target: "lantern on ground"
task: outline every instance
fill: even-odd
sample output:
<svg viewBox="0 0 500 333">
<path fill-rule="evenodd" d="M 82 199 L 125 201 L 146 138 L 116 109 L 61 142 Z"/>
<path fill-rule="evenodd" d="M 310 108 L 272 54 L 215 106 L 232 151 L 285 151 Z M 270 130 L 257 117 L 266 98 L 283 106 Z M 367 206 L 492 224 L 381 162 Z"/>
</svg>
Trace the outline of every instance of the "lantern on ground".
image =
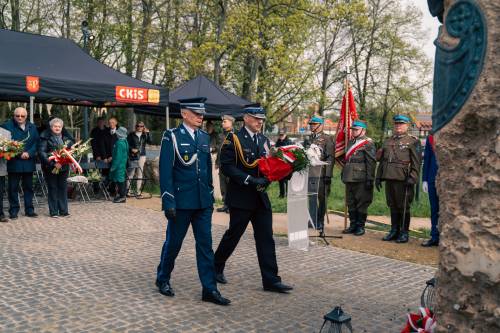
<svg viewBox="0 0 500 333">
<path fill-rule="evenodd" d="M 324 316 L 324 321 L 322 326 L 319 333 L 351 333 L 353 332 L 351 324 L 351 317 L 343 312 L 340 306 L 337 306 L 330 312 Z"/>
</svg>

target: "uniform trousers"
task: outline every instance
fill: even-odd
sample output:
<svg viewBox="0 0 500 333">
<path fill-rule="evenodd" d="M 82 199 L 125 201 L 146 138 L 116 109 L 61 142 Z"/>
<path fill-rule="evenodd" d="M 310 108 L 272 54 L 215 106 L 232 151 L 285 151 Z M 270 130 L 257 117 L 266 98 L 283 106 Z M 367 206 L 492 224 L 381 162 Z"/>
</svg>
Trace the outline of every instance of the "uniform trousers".
<svg viewBox="0 0 500 333">
<path fill-rule="evenodd" d="M 325 186 L 324 179 L 326 178 L 320 177 L 309 177 L 308 184 L 308 190 L 311 194 L 317 191 L 317 197 L 314 195 L 309 195 L 309 211 L 313 220 L 316 215 L 315 224 L 316 229 L 321 230 L 324 228 L 324 220 L 326 212 L 326 201 L 330 193 L 330 186 Z"/>
<path fill-rule="evenodd" d="M 4 195 L 5 189 L 5 176 L 0 176 L 0 217 L 4 217 L 3 204 Z"/>
<path fill-rule="evenodd" d="M 272 210 L 266 208 L 260 203 L 257 208 L 250 210 L 230 207 L 230 218 L 229 229 L 225 232 L 219 245 L 215 253 L 215 269 L 217 273 L 222 273 L 224 269 L 226 262 L 235 249 L 249 222 L 251 222 L 253 228 L 257 254 L 263 285 L 269 286 L 282 280 L 278 275 L 278 267 L 276 257 L 272 226 Z"/>
<path fill-rule="evenodd" d="M 226 200 L 225 200 L 227 188 L 229 182 L 229 178 L 224 175 L 219 168 L 219 179 L 220 189 L 222 197 L 224 203 L 225 205 Z"/>
<path fill-rule="evenodd" d="M 414 185 L 408 187 L 405 181 L 387 180 L 385 188 L 386 200 L 387 204 L 390 209 L 392 213 L 402 213 L 406 210 L 406 213 L 410 213 L 410 206 L 413 200 L 414 196 Z M 405 208 L 405 201 L 406 203 L 406 209 Z M 406 195 L 406 201 L 405 198 L 405 193 Z"/>
<path fill-rule="evenodd" d="M 204 292 L 210 292 L 217 289 L 215 277 L 214 264 L 214 255 L 212 247 L 211 220 L 213 207 L 209 207 L 202 209 L 176 209 L 176 219 L 169 219 L 166 234 L 166 238 L 161 253 L 161 259 L 157 271 L 157 280 L 162 283 L 170 280 L 171 274 L 174 268 L 175 260 L 178 255 L 189 226 L 192 226 L 194 236 L 196 244 L 196 254 L 198 273 Z"/>
<path fill-rule="evenodd" d="M 33 189 L 33 172 L 26 172 L 22 173 L 14 172 L 8 172 L 8 195 L 10 207 L 9 208 L 9 214 L 12 216 L 17 216 L 20 209 L 19 194 L 19 185 L 21 181 L 24 195 L 24 199 L 25 213 L 30 214 L 34 213 L 33 198 L 34 194 Z"/>
<path fill-rule="evenodd" d="M 439 200 L 436 189 L 435 182 L 428 182 L 428 192 L 430 205 L 431 215 L 431 231 L 430 235 L 433 240 L 439 241 L 439 232 L 438 228 L 439 212 Z"/>
<path fill-rule="evenodd" d="M 346 200 L 349 211 L 356 211 L 362 214 L 367 214 L 367 210 L 373 199 L 373 188 L 369 189 L 366 189 L 365 182 L 350 182 L 346 184 Z"/>
</svg>

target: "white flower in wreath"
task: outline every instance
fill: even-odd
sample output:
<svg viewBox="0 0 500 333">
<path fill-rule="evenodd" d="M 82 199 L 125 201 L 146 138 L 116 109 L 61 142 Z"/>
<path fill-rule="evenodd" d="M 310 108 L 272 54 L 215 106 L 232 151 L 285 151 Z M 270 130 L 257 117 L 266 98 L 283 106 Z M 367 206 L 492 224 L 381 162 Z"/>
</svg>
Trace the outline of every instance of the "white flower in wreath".
<svg viewBox="0 0 500 333">
<path fill-rule="evenodd" d="M 321 147 L 315 144 L 311 144 L 311 146 L 307 149 L 306 153 L 308 158 L 309 158 L 311 165 L 314 166 L 326 165 L 329 163 L 322 161 L 321 162 L 322 151 Z"/>
</svg>

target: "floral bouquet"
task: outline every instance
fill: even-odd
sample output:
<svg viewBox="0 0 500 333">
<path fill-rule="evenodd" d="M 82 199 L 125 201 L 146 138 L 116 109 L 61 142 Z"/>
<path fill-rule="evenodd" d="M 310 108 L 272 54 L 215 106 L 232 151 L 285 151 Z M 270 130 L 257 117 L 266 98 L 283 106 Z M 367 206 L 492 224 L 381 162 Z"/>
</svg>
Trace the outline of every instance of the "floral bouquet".
<svg viewBox="0 0 500 333">
<path fill-rule="evenodd" d="M 24 141 L 19 141 L 4 139 L 0 139 L 0 158 L 2 158 L 6 160 L 9 160 L 18 155 L 22 154 L 24 151 Z"/>
<path fill-rule="evenodd" d="M 270 151 L 269 155 L 258 160 L 259 172 L 263 175 L 270 181 L 280 181 L 290 176 L 294 172 L 299 172 L 307 168 L 310 162 L 305 150 L 301 147 L 296 145 L 283 146 L 285 147 L 274 148 Z"/>
<path fill-rule="evenodd" d="M 90 143 L 91 139 L 89 139 L 82 143 L 80 140 L 69 148 L 67 148 L 67 144 L 52 152 L 50 158 L 49 156 L 49 161 L 53 161 L 62 165 L 69 165 L 73 172 L 81 174 L 83 171 L 77 160 L 79 160 L 81 157 L 89 152 L 91 148 Z M 53 174 L 58 174 L 61 170 L 55 167 L 52 171 Z"/>
<path fill-rule="evenodd" d="M 436 323 L 434 314 L 427 308 L 420 307 L 420 314 L 411 313 L 407 314 L 407 323 L 405 327 L 400 333 L 434 333 L 436 327 Z"/>
</svg>

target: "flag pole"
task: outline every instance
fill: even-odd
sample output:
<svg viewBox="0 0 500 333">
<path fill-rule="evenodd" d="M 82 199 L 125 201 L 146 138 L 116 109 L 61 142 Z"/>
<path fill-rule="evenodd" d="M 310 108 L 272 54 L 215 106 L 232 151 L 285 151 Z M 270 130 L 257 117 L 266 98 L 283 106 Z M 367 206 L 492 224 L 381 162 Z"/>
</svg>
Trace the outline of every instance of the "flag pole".
<svg viewBox="0 0 500 333">
<path fill-rule="evenodd" d="M 348 116 L 350 116 L 349 107 L 349 83 L 348 79 L 349 71 L 349 67 L 347 64 L 346 69 L 345 90 L 346 104 L 346 108 L 344 118 L 345 119 L 344 126 L 344 155 L 345 157 L 347 152 L 348 138 Z M 344 201 L 344 230 L 348 229 L 347 228 L 347 186 L 345 186 Z"/>
</svg>

